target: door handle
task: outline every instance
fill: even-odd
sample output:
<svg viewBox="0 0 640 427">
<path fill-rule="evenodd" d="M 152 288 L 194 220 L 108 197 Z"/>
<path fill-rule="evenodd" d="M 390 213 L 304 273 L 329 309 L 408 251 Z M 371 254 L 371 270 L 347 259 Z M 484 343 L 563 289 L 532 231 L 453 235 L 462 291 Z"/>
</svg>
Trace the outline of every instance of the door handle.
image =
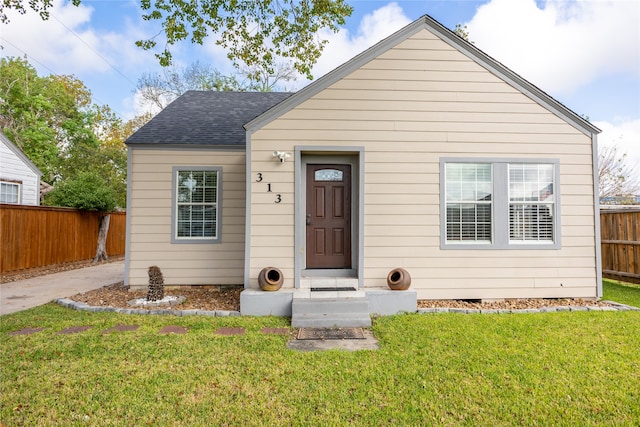
<svg viewBox="0 0 640 427">
<path fill-rule="evenodd" d="M 311 214 L 307 214 L 306 217 L 306 225 L 311 225 Z"/>
</svg>

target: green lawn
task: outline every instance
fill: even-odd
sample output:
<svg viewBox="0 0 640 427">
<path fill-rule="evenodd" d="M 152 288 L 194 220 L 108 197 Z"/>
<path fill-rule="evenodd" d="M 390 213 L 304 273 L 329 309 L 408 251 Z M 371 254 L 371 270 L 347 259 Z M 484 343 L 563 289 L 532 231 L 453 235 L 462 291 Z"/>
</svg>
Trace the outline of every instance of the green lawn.
<svg viewBox="0 0 640 427">
<path fill-rule="evenodd" d="M 573 312 L 530 314 L 412 314 L 375 319 L 373 330 L 382 347 L 379 351 L 301 353 L 286 349 L 287 336 L 262 335 L 260 327 L 288 327 L 288 319 L 275 318 L 140 316 L 79 312 L 51 304 L 0 318 L 0 422 L 7 426 L 22 425 L 137 425 L 169 426 L 258 425 L 484 425 L 562 425 L 571 426 L 608 425 L 637 426 L 640 422 L 640 312 Z M 248 330 L 244 336 L 222 337 L 213 333 L 220 326 L 241 326 Z M 104 335 L 102 331 L 118 324 L 141 324 L 137 331 Z M 187 335 L 158 335 L 158 331 L 165 325 L 180 325 L 189 328 Z M 77 325 L 93 326 L 89 331 L 74 335 L 55 335 L 58 330 Z M 41 325 L 46 330 L 29 336 L 9 336 L 8 332 Z"/>
<path fill-rule="evenodd" d="M 603 299 L 614 301 L 629 305 L 636 307 L 640 307 L 640 285 L 607 279 L 603 279 Z"/>
</svg>

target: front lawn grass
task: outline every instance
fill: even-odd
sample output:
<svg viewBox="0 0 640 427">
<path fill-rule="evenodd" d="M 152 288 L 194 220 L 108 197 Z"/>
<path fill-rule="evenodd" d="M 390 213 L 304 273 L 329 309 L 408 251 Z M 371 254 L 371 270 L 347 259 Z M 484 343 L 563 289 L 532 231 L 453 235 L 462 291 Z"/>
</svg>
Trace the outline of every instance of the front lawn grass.
<svg viewBox="0 0 640 427">
<path fill-rule="evenodd" d="M 640 308 L 640 284 L 635 284 L 608 279 L 603 279 L 603 300 L 609 300 L 625 304 Z"/>
<path fill-rule="evenodd" d="M 51 304 L 0 318 L 0 421 L 5 425 L 47 425 L 118 426 L 122 425 L 191 426 L 235 425 L 242 426 L 319 425 L 508 425 L 529 426 L 552 425 L 639 425 L 640 414 L 640 312 L 576 312 L 529 314 L 410 314 L 375 319 L 373 330 L 382 348 L 377 351 L 300 353 L 286 348 L 287 336 L 261 334 L 262 327 L 288 327 L 287 318 L 138 316 L 74 311 Z M 215 329 L 224 326 L 247 328 L 244 336 L 216 336 Z M 158 331 L 169 324 L 190 328 L 186 335 L 159 335 Z M 142 325 L 137 331 L 103 334 L 104 330 L 119 324 Z M 67 326 L 93 326 L 89 331 L 74 335 L 55 335 Z M 8 332 L 39 325 L 46 329 L 33 335 L 11 336 Z"/>
</svg>

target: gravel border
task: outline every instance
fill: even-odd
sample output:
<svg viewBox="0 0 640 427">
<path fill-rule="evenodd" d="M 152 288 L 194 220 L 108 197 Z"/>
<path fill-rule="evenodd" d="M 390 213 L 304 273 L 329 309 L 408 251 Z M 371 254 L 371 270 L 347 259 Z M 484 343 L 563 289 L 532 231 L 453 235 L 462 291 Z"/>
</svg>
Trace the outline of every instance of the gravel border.
<svg viewBox="0 0 640 427">
<path fill-rule="evenodd" d="M 425 308 L 417 309 L 417 313 L 421 314 L 436 313 L 482 314 L 508 314 L 531 313 L 564 312 L 609 311 L 640 311 L 640 308 L 627 305 L 611 301 L 602 301 L 612 306 L 560 306 L 544 307 L 537 309 L 475 309 L 453 308 Z M 97 306 L 92 306 L 66 298 L 55 299 L 56 304 L 72 309 L 93 312 L 114 312 L 122 314 L 155 315 L 168 315 L 183 316 L 196 315 L 214 317 L 219 317 L 240 316 L 240 311 L 214 310 L 209 311 L 192 309 L 184 310 L 152 309 L 150 310 L 133 308 L 129 309 Z"/>
<path fill-rule="evenodd" d="M 96 306 L 91 306 L 85 303 L 76 301 L 66 298 L 61 298 L 54 301 L 61 306 L 77 310 L 93 312 L 113 312 L 123 314 L 152 315 L 169 315 L 182 316 L 197 315 L 213 317 L 221 317 L 240 316 L 240 311 L 214 310 L 197 310 L 193 309 L 183 310 L 155 309 L 123 308 Z"/>
</svg>

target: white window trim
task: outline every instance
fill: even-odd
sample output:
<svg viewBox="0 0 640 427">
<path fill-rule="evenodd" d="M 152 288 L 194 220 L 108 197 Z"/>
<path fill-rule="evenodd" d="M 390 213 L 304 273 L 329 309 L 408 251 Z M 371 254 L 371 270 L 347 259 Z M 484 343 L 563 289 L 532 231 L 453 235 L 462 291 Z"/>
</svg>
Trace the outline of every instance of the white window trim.
<svg viewBox="0 0 640 427">
<path fill-rule="evenodd" d="M 174 166 L 172 169 L 172 212 L 171 238 L 171 243 L 178 244 L 208 244 L 221 243 L 222 217 L 222 167 L 212 166 Z M 177 178 L 180 171 L 198 171 L 217 172 L 216 211 L 216 230 L 215 237 L 177 237 L 177 195 L 178 183 Z"/>
<path fill-rule="evenodd" d="M 464 158 L 449 157 L 440 159 L 440 248 L 447 250 L 451 249 L 458 250 L 462 249 L 467 250 L 525 250 L 529 249 L 544 250 L 556 250 L 561 248 L 560 184 L 559 159 L 539 158 Z M 492 167 L 492 177 L 493 181 L 492 198 L 493 203 L 492 216 L 492 242 L 480 242 L 472 241 L 466 242 L 446 241 L 446 196 L 445 163 L 490 163 Z M 553 228 L 554 242 L 510 241 L 509 234 L 509 204 L 508 163 L 554 164 L 554 188 L 555 202 L 553 208 L 554 223 Z"/>
<path fill-rule="evenodd" d="M 21 204 L 22 200 L 22 183 L 20 182 L 16 182 L 6 181 L 2 180 L 1 182 L 0 180 L 0 185 L 4 185 L 13 186 L 17 187 L 17 201 L 15 202 L 0 202 L 0 203 L 11 204 Z"/>
</svg>

